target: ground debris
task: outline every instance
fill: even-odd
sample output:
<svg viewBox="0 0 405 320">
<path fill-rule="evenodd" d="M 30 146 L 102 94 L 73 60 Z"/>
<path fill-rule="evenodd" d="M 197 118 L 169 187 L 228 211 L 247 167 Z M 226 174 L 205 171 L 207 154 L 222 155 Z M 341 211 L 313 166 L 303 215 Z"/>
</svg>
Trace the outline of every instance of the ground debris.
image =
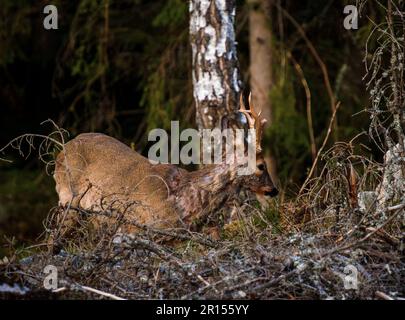
<svg viewBox="0 0 405 320">
<path fill-rule="evenodd" d="M 193 238 L 176 244 L 160 242 L 147 232 L 109 241 L 103 236 L 90 246 L 88 242 L 81 242 L 82 247 L 66 242 L 58 253 L 40 252 L 15 262 L 1 265 L 0 289 L 4 286 L 24 288 L 24 292 L 0 292 L 2 296 L 21 298 L 35 297 L 36 292 L 39 299 L 108 299 L 112 298 L 137 299 L 376 299 L 386 295 L 393 299 L 405 297 L 405 262 L 397 247 L 376 237 L 370 237 L 367 242 L 355 243 L 356 239 L 352 238 L 353 245 L 348 249 L 338 243 L 339 233 L 332 238 L 329 234 L 296 233 L 288 235 L 275 235 L 263 229 L 257 241 L 222 239 L 215 248 L 203 245 L 201 241 L 194 242 Z M 44 289 L 45 269 L 49 264 L 57 267 L 58 289 L 49 291 Z"/>
</svg>

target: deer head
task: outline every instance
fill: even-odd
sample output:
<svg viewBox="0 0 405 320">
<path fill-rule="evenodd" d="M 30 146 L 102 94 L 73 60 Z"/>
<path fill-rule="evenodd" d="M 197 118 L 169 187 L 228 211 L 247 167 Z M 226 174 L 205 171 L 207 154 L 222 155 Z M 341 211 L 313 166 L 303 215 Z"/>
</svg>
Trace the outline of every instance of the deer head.
<svg viewBox="0 0 405 320">
<path fill-rule="evenodd" d="M 256 112 L 252 102 L 252 96 L 250 92 L 248 101 L 249 103 L 249 109 L 247 109 L 244 103 L 242 93 L 240 96 L 240 103 L 239 110 L 246 118 L 249 129 L 255 130 L 256 134 L 256 168 L 254 174 L 245 177 L 244 179 L 247 187 L 259 197 L 273 197 L 277 196 L 278 192 L 268 172 L 266 163 L 264 159 L 263 150 L 261 145 L 263 134 L 263 128 L 267 121 L 266 119 L 260 117 L 262 111 Z"/>
</svg>

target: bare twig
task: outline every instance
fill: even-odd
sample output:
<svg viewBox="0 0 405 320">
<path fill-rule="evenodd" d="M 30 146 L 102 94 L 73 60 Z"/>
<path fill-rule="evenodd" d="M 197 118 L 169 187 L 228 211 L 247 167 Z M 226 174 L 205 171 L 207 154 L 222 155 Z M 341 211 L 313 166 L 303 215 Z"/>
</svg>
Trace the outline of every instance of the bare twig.
<svg viewBox="0 0 405 320">
<path fill-rule="evenodd" d="M 336 114 L 340 106 L 340 101 L 336 106 L 332 115 L 325 138 L 321 147 L 318 151 L 317 155 L 314 162 L 313 163 L 309 173 L 298 194 L 299 197 L 305 188 L 308 182 L 311 178 L 313 174 L 320 156 L 322 154 L 323 150 L 325 147 L 330 135 Z"/>
</svg>

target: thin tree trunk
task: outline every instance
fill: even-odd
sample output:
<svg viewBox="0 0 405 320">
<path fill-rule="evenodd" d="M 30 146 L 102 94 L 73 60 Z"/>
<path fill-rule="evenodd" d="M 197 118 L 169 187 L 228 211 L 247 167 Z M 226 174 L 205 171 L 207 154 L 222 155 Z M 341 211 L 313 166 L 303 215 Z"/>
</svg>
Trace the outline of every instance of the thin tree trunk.
<svg viewBox="0 0 405 320">
<path fill-rule="evenodd" d="M 219 126 L 222 117 L 226 115 L 233 116 L 238 104 L 238 98 L 240 91 L 240 84 L 235 41 L 234 21 L 235 21 L 235 0 L 190 0 L 190 39 L 192 50 L 192 59 L 193 67 L 192 71 L 193 83 L 193 92 L 196 108 L 196 120 L 199 129 L 211 129 Z"/>
<path fill-rule="evenodd" d="M 249 27 L 250 65 L 250 87 L 253 94 L 253 103 L 260 109 L 262 109 L 262 116 L 268 120 L 268 124 L 270 127 L 273 121 L 272 107 L 270 99 L 270 91 L 273 85 L 272 72 L 272 35 L 270 25 L 270 2 L 263 0 L 249 0 Z M 267 150 L 266 161 L 268 165 L 268 169 L 273 181 L 277 181 L 276 172 L 276 163 L 274 157 L 269 153 L 270 148 L 264 146 L 263 150 Z"/>
</svg>

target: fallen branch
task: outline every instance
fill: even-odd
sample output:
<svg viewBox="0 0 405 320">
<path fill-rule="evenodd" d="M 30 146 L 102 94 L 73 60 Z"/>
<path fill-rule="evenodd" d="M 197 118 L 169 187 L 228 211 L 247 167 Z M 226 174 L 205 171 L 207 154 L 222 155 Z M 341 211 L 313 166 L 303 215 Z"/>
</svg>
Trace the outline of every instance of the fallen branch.
<svg viewBox="0 0 405 320">
<path fill-rule="evenodd" d="M 91 292 L 114 300 L 128 300 L 123 298 L 110 293 L 109 293 L 96 289 L 90 287 L 77 284 L 75 284 L 74 287 L 80 290 L 85 291 Z M 62 292 L 63 291 L 68 290 L 68 288 L 66 287 L 62 287 L 51 291 L 54 293 Z"/>
<path fill-rule="evenodd" d="M 380 291 L 376 291 L 375 294 L 376 296 L 385 300 L 395 300 L 395 299 L 384 293 Z"/>
</svg>

